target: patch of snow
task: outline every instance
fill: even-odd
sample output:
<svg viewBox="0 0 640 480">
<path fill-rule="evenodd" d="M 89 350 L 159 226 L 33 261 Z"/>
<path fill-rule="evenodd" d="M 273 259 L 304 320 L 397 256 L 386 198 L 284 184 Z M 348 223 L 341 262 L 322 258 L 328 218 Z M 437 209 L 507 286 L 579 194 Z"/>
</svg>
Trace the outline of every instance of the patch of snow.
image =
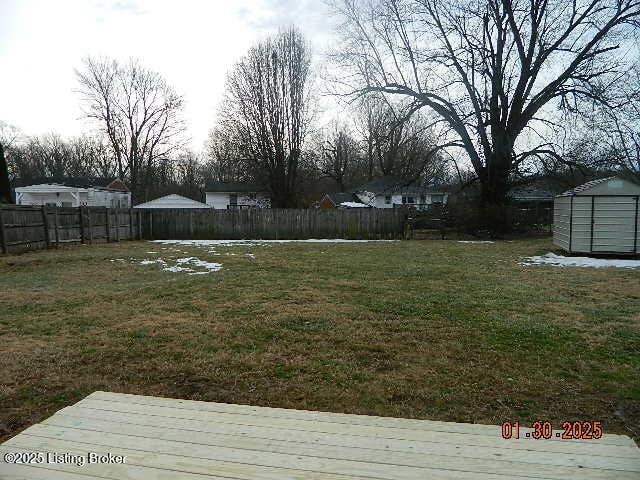
<svg viewBox="0 0 640 480">
<path fill-rule="evenodd" d="M 175 260 L 178 265 L 188 265 L 196 267 L 203 268 L 209 271 L 209 272 L 214 271 L 218 271 L 222 268 L 222 264 L 213 262 L 207 262 L 196 257 L 186 257 Z"/>
<path fill-rule="evenodd" d="M 479 241 L 459 241 L 456 243 L 471 244 L 492 244 L 496 242 L 492 241 L 481 241 L 477 240 Z"/>
<path fill-rule="evenodd" d="M 214 246 L 248 246 L 287 243 L 368 243 L 395 242 L 399 240 L 362 240 L 340 239 L 283 239 L 281 240 L 158 240 L 152 241 L 152 243 L 169 244 L 187 246 L 201 246 L 205 247 Z"/>
<path fill-rule="evenodd" d="M 340 206 L 348 208 L 370 208 L 370 206 L 366 204 L 358 202 L 350 202 L 346 201 L 348 202 L 342 202 L 338 205 Z"/>
<path fill-rule="evenodd" d="M 171 267 L 167 267 L 163 269 L 165 271 L 177 273 L 184 272 L 193 272 L 193 269 L 186 267 L 181 267 L 176 265 L 176 266 Z"/>
<path fill-rule="evenodd" d="M 527 257 L 520 263 L 527 266 L 536 265 L 545 265 L 565 267 L 579 267 L 602 268 L 612 267 L 613 268 L 640 268 L 640 260 L 624 259 L 614 259 L 583 257 L 571 257 L 563 256 L 552 253 L 547 253 L 546 255 Z"/>
<path fill-rule="evenodd" d="M 159 258 L 155 260 L 153 260 L 145 259 L 140 262 L 139 261 L 140 265 L 162 264 L 166 264 L 166 263 L 163 259 Z"/>
</svg>

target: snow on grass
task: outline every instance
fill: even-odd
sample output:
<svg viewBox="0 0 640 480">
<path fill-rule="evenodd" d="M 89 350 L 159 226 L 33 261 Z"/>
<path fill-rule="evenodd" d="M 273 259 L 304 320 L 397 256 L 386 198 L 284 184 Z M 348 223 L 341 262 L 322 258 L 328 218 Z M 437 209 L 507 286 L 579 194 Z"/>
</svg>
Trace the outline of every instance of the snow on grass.
<svg viewBox="0 0 640 480">
<path fill-rule="evenodd" d="M 165 260 L 161 258 L 153 259 L 146 258 L 142 260 L 131 257 L 128 262 L 145 266 L 152 265 L 158 265 L 162 266 L 164 271 L 175 273 L 186 273 L 189 275 L 201 275 L 216 272 L 222 269 L 222 264 L 214 262 L 209 262 L 196 257 L 186 257 L 182 258 Z M 125 262 L 128 260 L 122 259 L 110 259 L 111 262 L 119 261 Z M 169 262 L 174 263 L 171 266 Z"/>
<path fill-rule="evenodd" d="M 570 257 L 559 255 L 552 253 L 547 253 L 546 255 L 527 257 L 520 263 L 527 266 L 536 265 L 545 265 L 565 267 L 579 267 L 602 268 L 640 268 L 640 260 L 628 259 L 615 259 L 603 258 L 581 257 Z"/>
<path fill-rule="evenodd" d="M 471 244 L 492 244 L 496 242 L 492 241 L 483 241 L 477 240 L 479 241 L 459 241 L 456 243 Z"/>
<path fill-rule="evenodd" d="M 166 264 L 166 263 L 163 259 L 159 258 L 154 260 L 146 259 L 145 259 L 138 263 L 140 263 L 140 265 L 162 264 Z"/>
<path fill-rule="evenodd" d="M 218 271 L 222 268 L 222 264 L 213 262 L 208 262 L 200 259 L 196 257 L 186 257 L 175 260 L 178 265 L 188 265 L 196 267 L 205 269 L 209 271 Z"/>
<path fill-rule="evenodd" d="M 208 247 L 213 246 L 246 246 L 270 244 L 291 243 L 363 243 L 386 242 L 395 242 L 399 240 L 362 240 L 340 239 L 283 239 L 281 240 L 154 240 L 153 243 L 159 243 L 165 245 L 200 246 Z"/>
</svg>

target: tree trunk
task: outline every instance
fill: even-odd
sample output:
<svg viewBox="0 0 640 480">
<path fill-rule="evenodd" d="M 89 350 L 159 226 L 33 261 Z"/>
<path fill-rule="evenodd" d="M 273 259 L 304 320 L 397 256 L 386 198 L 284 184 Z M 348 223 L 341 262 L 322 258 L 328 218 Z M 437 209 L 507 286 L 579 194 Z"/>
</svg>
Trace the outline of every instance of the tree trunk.
<svg viewBox="0 0 640 480">
<path fill-rule="evenodd" d="M 4 146 L 0 142 L 0 203 L 11 203 L 11 195 L 7 162 L 4 153 Z"/>
</svg>

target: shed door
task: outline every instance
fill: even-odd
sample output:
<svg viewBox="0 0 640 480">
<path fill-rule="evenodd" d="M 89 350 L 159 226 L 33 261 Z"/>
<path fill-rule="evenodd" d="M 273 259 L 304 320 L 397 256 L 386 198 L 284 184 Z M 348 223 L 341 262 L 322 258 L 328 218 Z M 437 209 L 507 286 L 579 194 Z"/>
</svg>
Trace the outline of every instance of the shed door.
<svg viewBox="0 0 640 480">
<path fill-rule="evenodd" d="M 593 200 L 593 235 L 592 252 L 616 252 L 633 253 L 635 247 L 636 221 L 638 197 L 626 196 L 595 196 Z"/>
</svg>

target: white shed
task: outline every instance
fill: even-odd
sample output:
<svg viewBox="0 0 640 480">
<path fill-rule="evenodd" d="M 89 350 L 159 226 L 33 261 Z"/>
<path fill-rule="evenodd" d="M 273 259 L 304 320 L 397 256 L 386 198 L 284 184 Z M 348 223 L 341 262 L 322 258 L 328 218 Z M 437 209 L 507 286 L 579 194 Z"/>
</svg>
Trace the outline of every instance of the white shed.
<svg viewBox="0 0 640 480">
<path fill-rule="evenodd" d="M 553 243 L 571 253 L 616 253 L 635 254 L 640 253 L 640 243 L 638 236 L 640 228 L 639 207 L 640 185 L 623 178 L 615 176 L 592 181 L 556 196 L 554 203 L 554 226 Z"/>
<path fill-rule="evenodd" d="M 209 209 L 212 208 L 208 205 L 177 194 L 170 194 L 135 206 L 136 209 Z"/>
</svg>

